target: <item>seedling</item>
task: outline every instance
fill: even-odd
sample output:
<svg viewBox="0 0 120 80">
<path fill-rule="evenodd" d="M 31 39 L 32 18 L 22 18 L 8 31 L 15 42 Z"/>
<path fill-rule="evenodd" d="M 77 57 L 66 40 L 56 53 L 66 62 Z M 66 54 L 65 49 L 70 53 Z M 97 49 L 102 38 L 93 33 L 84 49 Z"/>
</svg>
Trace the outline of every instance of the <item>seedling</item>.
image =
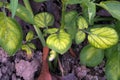
<svg viewBox="0 0 120 80">
<path fill-rule="evenodd" d="M 23 0 L 25 6 L 22 5 L 18 3 L 18 0 L 10 0 L 10 4 L 6 2 L 0 2 L 0 6 L 3 7 L 3 12 L 0 12 L 0 43 L 1 47 L 5 49 L 6 52 L 11 55 L 14 55 L 16 51 L 20 48 L 21 48 L 22 42 L 22 30 L 19 25 L 14 18 L 15 15 L 19 17 L 19 18 L 32 25 L 33 25 L 34 28 L 37 34 L 37 35 L 41 42 L 43 47 L 43 59 L 45 62 L 49 52 L 49 49 L 53 50 L 50 52 L 51 54 L 49 58 L 50 61 L 57 57 L 55 56 L 58 54 L 64 55 L 62 54 L 66 53 L 72 46 L 71 46 L 74 42 L 78 45 L 79 45 L 87 39 L 89 43 L 81 50 L 80 57 L 81 64 L 91 67 L 96 66 L 103 60 L 105 54 L 107 58 L 106 71 L 107 79 L 110 80 L 119 80 L 120 78 L 120 66 L 119 64 L 120 60 L 119 49 L 120 51 L 119 38 L 120 34 L 116 32 L 120 32 L 118 25 L 120 25 L 118 21 L 120 20 L 120 2 L 116 1 L 103 1 L 99 3 L 95 3 L 98 1 L 96 0 L 61 0 L 62 4 L 62 11 L 61 24 L 59 28 L 49 28 L 49 26 L 52 26 L 54 22 L 54 18 L 53 15 L 47 12 L 37 13 L 39 14 L 34 15 L 30 5 L 29 0 Z M 101 24 L 98 26 L 99 25 L 93 22 L 97 22 L 97 19 L 99 19 L 96 15 L 97 8 L 95 7 L 100 7 L 108 11 L 112 16 L 114 20 L 112 24 L 103 25 Z M 33 36 L 30 31 L 26 37 L 26 41 L 27 43 L 22 46 L 23 49 L 27 51 L 27 53 L 31 53 L 32 52 L 30 48 L 35 48 L 32 43 L 29 43 L 33 37 Z M 72 11 L 66 12 L 66 7 L 72 4 L 72 5 L 76 4 L 79 4 L 82 9 L 82 12 Z M 9 17 L 6 15 L 5 8 L 6 8 L 11 11 L 12 15 L 13 16 Z M 33 0 L 37 2 L 43 2 L 48 0 Z M 43 32 L 39 29 L 41 28 L 44 29 Z M 44 72 L 44 67 L 42 67 L 42 72 Z M 46 74 L 50 77 L 48 78 L 51 79 L 50 74 Z M 43 65 L 48 65 L 45 63 L 43 63 Z M 47 36 L 47 39 L 43 38 Z M 111 68 L 114 66 L 116 68 Z M 48 70 L 48 66 L 46 69 Z M 38 79 L 41 79 L 42 75 L 41 77 Z"/>
</svg>

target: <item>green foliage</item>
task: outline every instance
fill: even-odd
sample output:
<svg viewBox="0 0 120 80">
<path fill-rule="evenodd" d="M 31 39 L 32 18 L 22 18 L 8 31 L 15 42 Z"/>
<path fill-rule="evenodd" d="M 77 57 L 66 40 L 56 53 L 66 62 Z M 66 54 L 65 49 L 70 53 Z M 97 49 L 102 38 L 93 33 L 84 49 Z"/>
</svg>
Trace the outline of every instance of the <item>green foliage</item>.
<svg viewBox="0 0 120 80">
<path fill-rule="evenodd" d="M 120 2 L 116 1 L 103 1 L 105 2 L 101 2 L 100 5 L 102 7 L 108 11 L 113 17 L 119 20 L 120 20 L 120 14 L 119 16 L 120 12 Z"/>
<path fill-rule="evenodd" d="M 51 14 L 46 12 L 41 12 L 43 13 L 40 13 L 34 16 L 36 17 L 34 17 L 35 25 L 38 27 L 44 28 L 45 27 L 52 26 L 54 21 L 54 18 Z"/>
<path fill-rule="evenodd" d="M 91 67 L 96 66 L 100 63 L 101 63 L 104 57 L 104 51 L 101 49 L 96 48 L 91 46 L 92 45 L 88 45 L 86 46 L 85 46 L 82 50 L 80 54 L 80 59 L 81 63 L 87 66 Z"/>
<path fill-rule="evenodd" d="M 36 2 L 43 2 L 48 0 L 33 0 Z"/>
<path fill-rule="evenodd" d="M 116 31 L 113 29 L 108 27 L 104 27 L 102 28 L 95 28 L 91 29 L 89 35 L 88 36 L 88 40 L 90 44 L 91 44 L 97 48 L 102 48 L 103 49 L 108 48 L 116 44 L 117 44 L 118 40 L 118 36 Z"/>
<path fill-rule="evenodd" d="M 18 4 L 17 8 L 16 15 L 17 16 L 26 22 L 31 23 L 29 24 L 34 24 L 33 16 L 30 11 L 23 6 L 24 5 Z M 8 3 L 7 7 L 11 12 L 10 6 Z"/>
<path fill-rule="evenodd" d="M 87 21 L 90 25 L 93 25 L 94 21 L 94 18 L 96 14 L 96 7 L 95 3 L 91 2 L 84 2 L 81 4 L 82 10 L 83 8 L 82 14 L 83 12 L 83 15 Z"/>
<path fill-rule="evenodd" d="M 66 30 L 70 35 L 73 40 L 75 37 L 75 35 L 77 31 L 77 27 L 76 24 L 77 26 L 76 22 L 77 24 L 77 19 L 78 13 L 75 11 L 68 11 L 70 12 L 66 12 L 65 15 L 65 28 Z"/>
<path fill-rule="evenodd" d="M 51 34 L 47 39 L 46 43 L 49 48 L 61 54 L 63 54 L 70 48 L 72 43 L 71 40 L 69 33 L 68 35 L 65 31 L 61 31 L 57 34 Z"/>
<path fill-rule="evenodd" d="M 111 48 L 111 49 L 109 49 L 110 50 L 108 54 L 109 54 L 109 58 L 107 59 L 107 63 L 105 67 L 105 72 L 107 77 L 107 80 L 120 80 L 120 44 L 116 45 L 117 48 L 116 48 L 117 50 L 116 51 L 115 50 Z M 110 51 L 112 51 L 110 52 Z M 113 47 L 114 48 L 114 47 Z M 111 50 L 112 49 L 112 50 Z M 107 54 L 107 53 L 106 54 Z"/>
<path fill-rule="evenodd" d="M 22 31 L 19 24 L 13 19 L 10 18 L 5 16 L 4 13 L 0 12 L 0 44 L 2 48 L 4 48 L 5 51 L 10 55 L 14 55 L 17 50 L 21 47 L 22 41 Z"/>
<path fill-rule="evenodd" d="M 50 53 L 49 60 L 51 61 L 55 58 L 56 58 L 58 53 L 63 54 L 68 51 L 69 48 L 71 47 L 72 43 L 80 44 L 83 42 L 88 40 L 89 44 L 83 48 L 80 54 L 80 60 L 82 64 L 88 66 L 92 67 L 97 65 L 102 61 L 104 57 L 104 53 L 103 48 L 105 51 L 105 55 L 107 59 L 106 70 L 107 79 L 110 80 L 119 80 L 120 78 L 120 49 L 119 45 L 117 44 L 119 40 L 120 34 L 120 22 L 117 20 L 120 20 L 120 2 L 116 1 L 106 1 L 98 3 L 94 3 L 98 1 L 94 0 L 62 0 L 62 12 L 60 24 L 60 28 L 51 28 L 48 26 L 52 26 L 54 22 L 54 18 L 53 15 L 47 12 L 42 12 L 35 15 L 31 8 L 31 6 L 29 2 L 29 0 L 23 0 L 25 6 L 21 5 L 23 4 L 18 4 L 18 0 L 10 0 L 10 4 L 0 1 L 0 7 L 4 7 L 2 9 L 4 13 L 0 12 L 0 46 L 5 49 L 5 51 L 9 53 L 7 54 L 13 55 L 20 47 L 21 49 L 22 39 L 22 31 L 19 24 L 13 19 L 12 19 L 6 16 L 5 8 L 9 9 L 10 10 L 12 14 L 12 18 L 16 15 L 17 16 L 29 24 L 33 25 L 34 28 L 36 32 L 37 36 L 34 37 L 34 35 L 32 31 L 28 32 L 28 33 L 22 46 L 22 50 L 26 51 L 29 58 L 32 54 L 34 49 L 36 49 L 35 45 L 30 41 L 34 39 L 39 38 L 41 42 L 43 47 L 47 46 L 48 47 L 52 50 Z M 116 19 L 112 20 L 107 18 L 102 17 L 102 18 L 102 22 L 106 23 L 106 20 L 108 20 L 112 23 L 107 26 L 103 27 L 102 27 L 100 23 L 100 26 L 94 26 L 99 24 L 96 23 L 98 22 L 94 22 L 96 18 L 99 20 L 101 20 L 100 16 L 96 16 L 97 6 L 101 6 L 98 8 L 103 8 L 109 12 Z M 76 11 L 66 11 L 66 7 L 69 5 L 75 5 L 73 4 L 78 4 L 82 7 L 82 12 Z M 43 2 L 48 0 L 33 0 L 36 2 Z M 44 28 L 41 31 L 40 28 Z M 58 60 L 56 59 L 55 63 Z M 112 29 L 111 27 L 112 24 Z"/>
<path fill-rule="evenodd" d="M 17 10 L 18 4 L 18 0 L 10 0 L 10 7 L 12 14 L 12 19 L 14 17 Z"/>
</svg>

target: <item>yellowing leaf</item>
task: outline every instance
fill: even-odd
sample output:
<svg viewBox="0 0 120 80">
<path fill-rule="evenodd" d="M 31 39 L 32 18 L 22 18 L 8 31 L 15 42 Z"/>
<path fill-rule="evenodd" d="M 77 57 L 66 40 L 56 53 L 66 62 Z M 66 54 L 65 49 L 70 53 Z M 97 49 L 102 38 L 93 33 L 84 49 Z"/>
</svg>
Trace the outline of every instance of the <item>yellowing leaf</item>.
<svg viewBox="0 0 120 80">
<path fill-rule="evenodd" d="M 33 39 L 34 35 L 33 31 L 29 31 L 27 34 L 26 39 L 26 41 L 31 41 Z"/>
<path fill-rule="evenodd" d="M 89 43 L 96 47 L 97 48 L 102 48 L 103 49 L 108 48 L 114 45 L 118 42 L 118 36 L 116 31 L 112 28 L 106 27 L 102 27 L 104 28 L 94 28 L 90 30 L 90 34 L 88 35 L 88 39 Z"/>
<path fill-rule="evenodd" d="M 81 16 L 78 18 L 78 25 L 79 29 L 83 29 L 88 28 L 88 25 L 86 20 Z"/>
<path fill-rule="evenodd" d="M 5 16 L 4 13 L 0 13 L 0 44 L 2 48 L 4 48 L 5 51 L 8 52 L 9 55 L 13 55 L 21 46 L 22 42 L 22 31 L 19 24 L 14 20 Z"/>
<path fill-rule="evenodd" d="M 41 12 L 43 13 L 40 13 L 36 15 L 35 16 L 34 18 L 36 26 L 39 27 L 44 28 L 45 27 L 52 26 L 54 21 L 54 17 L 50 14 L 46 12 Z"/>
<path fill-rule="evenodd" d="M 70 35 L 63 31 L 61 31 L 57 34 L 53 34 L 48 37 L 46 43 L 50 49 L 51 49 L 61 54 L 65 53 L 70 47 L 72 42 L 70 36 Z"/>
<path fill-rule="evenodd" d="M 75 40 L 76 44 L 79 44 L 85 40 L 86 36 L 86 34 L 82 31 L 78 31 L 76 34 Z"/>
</svg>

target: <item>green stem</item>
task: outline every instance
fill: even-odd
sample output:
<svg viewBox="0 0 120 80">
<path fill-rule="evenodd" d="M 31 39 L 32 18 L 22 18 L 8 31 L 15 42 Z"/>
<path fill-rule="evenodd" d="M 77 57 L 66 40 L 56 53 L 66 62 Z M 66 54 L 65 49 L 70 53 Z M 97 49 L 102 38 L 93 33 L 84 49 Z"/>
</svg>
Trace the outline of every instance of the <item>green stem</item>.
<svg viewBox="0 0 120 80">
<path fill-rule="evenodd" d="M 39 39 L 41 42 L 43 47 L 47 46 L 46 45 L 45 40 L 42 33 L 40 29 L 34 25 L 33 26 L 37 34 Z M 34 18 L 34 15 L 30 5 L 29 0 L 23 0 L 26 7 L 30 12 L 33 16 Z"/>
<path fill-rule="evenodd" d="M 41 42 L 44 48 L 46 45 L 45 40 L 40 29 L 34 25 L 34 28 Z"/>
<path fill-rule="evenodd" d="M 62 0 L 62 14 L 61 25 L 60 29 L 64 29 L 65 25 L 65 15 L 66 5 L 64 0 Z"/>
</svg>

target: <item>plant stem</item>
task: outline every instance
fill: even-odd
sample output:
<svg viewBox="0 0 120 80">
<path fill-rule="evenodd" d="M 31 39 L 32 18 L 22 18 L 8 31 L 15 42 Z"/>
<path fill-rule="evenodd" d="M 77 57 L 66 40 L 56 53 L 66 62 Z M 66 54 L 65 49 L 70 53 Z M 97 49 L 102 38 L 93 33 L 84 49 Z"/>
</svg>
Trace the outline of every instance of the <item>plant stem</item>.
<svg viewBox="0 0 120 80">
<path fill-rule="evenodd" d="M 46 45 L 45 40 L 40 29 L 34 25 L 34 28 L 41 42 L 44 48 Z"/>
<path fill-rule="evenodd" d="M 60 29 L 64 29 L 65 25 L 64 26 L 65 22 L 65 15 L 66 5 L 64 0 L 62 0 L 62 14 L 61 25 Z"/>
<path fill-rule="evenodd" d="M 43 47 L 47 46 L 46 45 L 45 40 L 42 33 L 40 29 L 34 25 L 33 26 L 37 34 L 39 39 L 41 42 Z M 30 12 L 33 16 L 34 17 L 33 11 L 32 11 L 29 0 L 23 0 L 26 7 Z"/>
</svg>

